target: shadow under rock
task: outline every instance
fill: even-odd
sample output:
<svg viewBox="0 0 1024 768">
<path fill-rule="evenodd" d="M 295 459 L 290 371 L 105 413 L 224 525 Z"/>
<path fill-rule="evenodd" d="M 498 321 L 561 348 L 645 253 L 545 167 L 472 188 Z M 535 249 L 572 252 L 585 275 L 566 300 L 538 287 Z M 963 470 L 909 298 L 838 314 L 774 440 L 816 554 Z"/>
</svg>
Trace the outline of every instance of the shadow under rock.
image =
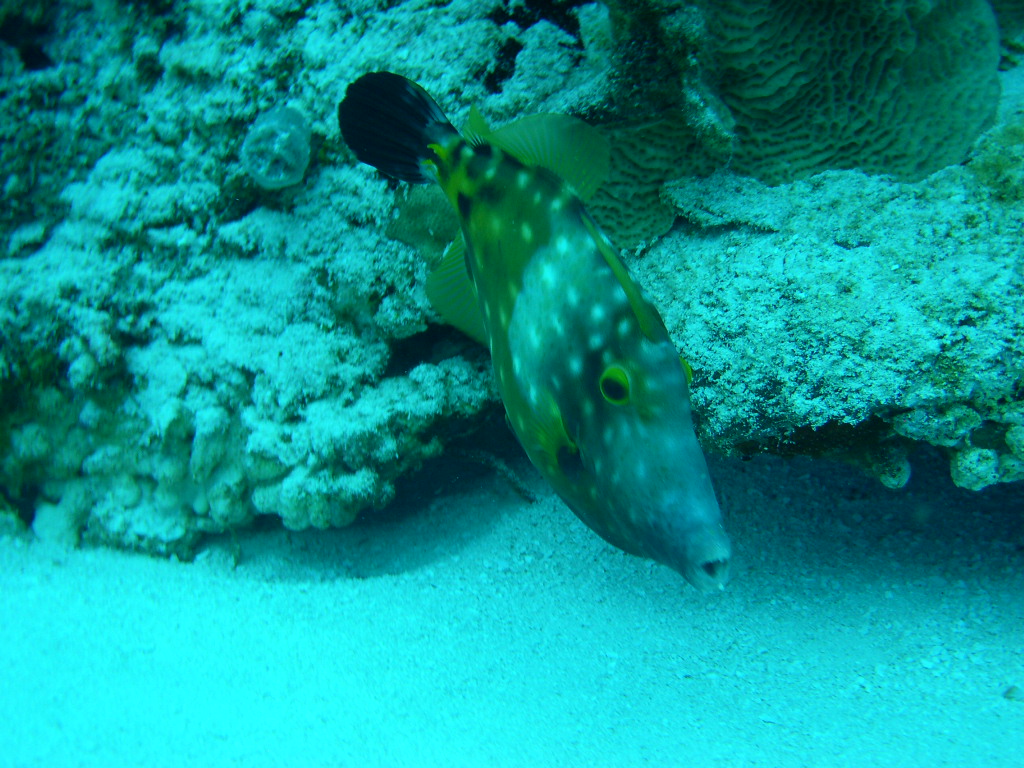
<svg viewBox="0 0 1024 768">
<path fill-rule="evenodd" d="M 912 456 L 913 475 L 905 489 L 890 490 L 852 466 L 819 459 L 756 457 L 750 461 L 712 460 L 711 468 L 726 517 L 726 524 L 736 540 L 737 567 L 734 571 L 735 581 L 743 581 L 743 571 L 761 571 L 761 576 L 782 585 L 795 580 L 844 579 L 855 572 L 872 581 L 899 583 L 940 576 L 946 579 L 1000 578 L 1009 569 L 1024 570 L 1024 483 L 1000 484 L 977 492 L 955 487 L 949 475 L 948 461 L 936 450 L 924 447 Z"/>
<path fill-rule="evenodd" d="M 494 421 L 470 439 L 454 442 L 443 454 L 396 483 L 396 499 L 384 509 L 363 512 L 352 525 L 342 529 L 287 531 L 277 518 L 263 518 L 256 526 L 231 536 L 211 537 L 207 549 L 223 549 L 239 568 L 256 568 L 268 579 L 304 580 L 365 579 L 414 571 L 454 557 L 470 543 L 485 535 L 507 511 L 524 503 L 525 484 L 536 474 L 503 422 Z"/>
<path fill-rule="evenodd" d="M 949 476 L 948 462 L 937 450 L 923 449 L 913 456 L 913 476 L 907 487 L 893 492 L 854 467 L 832 461 L 759 456 L 747 461 L 710 457 L 709 464 L 735 550 L 733 589 L 744 585 L 784 589 L 797 583 L 846 582 L 849 578 L 890 585 L 936 578 L 971 581 L 1005 578 L 1008 573 L 1024 570 L 1024 483 L 998 485 L 976 492 L 955 487 Z M 206 547 L 253 575 L 265 580 L 320 581 L 373 578 L 408 573 L 456 558 L 469 546 L 487 536 L 505 515 L 522 506 L 530 488 L 544 486 L 504 425 L 497 422 L 399 482 L 395 501 L 385 509 L 368 512 L 347 529 L 286 531 L 274 517 L 234 536 L 212 537 Z"/>
</svg>

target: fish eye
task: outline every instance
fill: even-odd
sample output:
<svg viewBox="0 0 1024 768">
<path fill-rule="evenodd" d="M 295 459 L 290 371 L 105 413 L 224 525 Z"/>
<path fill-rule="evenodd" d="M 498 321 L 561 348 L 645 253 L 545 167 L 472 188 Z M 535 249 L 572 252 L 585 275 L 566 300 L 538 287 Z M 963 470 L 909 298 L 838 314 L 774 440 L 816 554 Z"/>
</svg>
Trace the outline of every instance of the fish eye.
<svg viewBox="0 0 1024 768">
<path fill-rule="evenodd" d="M 627 372 L 621 365 L 613 364 L 606 368 L 600 379 L 600 390 L 606 401 L 614 405 L 624 405 L 628 403 L 630 398 L 630 384 Z"/>
</svg>

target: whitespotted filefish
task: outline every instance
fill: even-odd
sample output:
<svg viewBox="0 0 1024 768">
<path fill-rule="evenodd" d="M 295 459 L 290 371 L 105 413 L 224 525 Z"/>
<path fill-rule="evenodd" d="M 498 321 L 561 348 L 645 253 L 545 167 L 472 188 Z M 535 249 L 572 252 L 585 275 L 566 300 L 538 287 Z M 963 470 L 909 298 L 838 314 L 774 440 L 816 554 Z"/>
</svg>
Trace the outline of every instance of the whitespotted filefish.
<svg viewBox="0 0 1024 768">
<path fill-rule="evenodd" d="M 441 316 L 490 348 L 495 376 L 511 427 L 530 459 L 562 499 L 589 527 L 618 548 L 668 564 L 701 590 L 721 589 L 728 577 L 731 547 L 691 419 L 687 365 L 681 360 L 658 313 L 635 284 L 611 243 L 582 205 L 607 174 L 609 150 L 603 135 L 581 121 L 565 115 L 537 115 L 492 132 L 474 110 L 464 135 L 457 131 L 425 90 L 407 78 L 388 72 L 373 72 L 353 81 L 338 109 L 342 136 L 359 160 L 400 181 L 439 184 L 457 214 L 462 233 L 427 280 L 428 295 Z"/>
</svg>

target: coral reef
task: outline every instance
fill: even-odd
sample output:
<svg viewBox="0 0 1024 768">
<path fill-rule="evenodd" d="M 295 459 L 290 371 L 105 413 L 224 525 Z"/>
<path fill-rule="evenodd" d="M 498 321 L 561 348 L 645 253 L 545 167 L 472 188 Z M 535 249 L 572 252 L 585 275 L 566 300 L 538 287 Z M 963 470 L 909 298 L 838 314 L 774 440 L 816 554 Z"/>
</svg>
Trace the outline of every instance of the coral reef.
<svg viewBox="0 0 1024 768">
<path fill-rule="evenodd" d="M 733 0 L 705 3 L 723 99 L 734 118 L 737 144 L 731 167 L 775 184 L 825 170 L 853 168 L 915 180 L 964 159 L 973 140 L 991 124 L 998 98 L 999 39 L 996 18 L 987 0 L 873 0 L 859 3 Z"/>
<path fill-rule="evenodd" d="M 950 454 L 955 481 L 968 488 L 1024 478 L 1024 457 L 1006 436 L 1021 423 L 1024 373 L 1024 280 L 1019 261 L 1021 237 L 1013 206 L 990 203 L 988 192 L 975 186 L 970 171 L 956 166 L 933 175 L 923 187 L 848 171 L 833 171 L 776 188 L 726 171 L 669 185 L 666 195 L 697 232 L 673 231 L 634 266 L 648 285 L 695 371 L 694 398 L 706 442 L 730 453 L 774 452 L 833 455 L 858 462 L 889 485 L 900 486 L 910 476 L 904 455 L 913 440 L 944 447 Z"/>
<path fill-rule="evenodd" d="M 430 316 L 420 282 L 425 268 L 417 255 L 383 234 L 392 196 L 384 184 L 345 164 L 332 124 L 333 106 L 361 59 L 303 86 L 296 104 L 310 115 L 320 148 L 303 183 L 267 195 L 238 160 L 245 131 L 260 106 L 281 100 L 279 77 L 289 81 L 299 67 L 278 35 L 358 35 L 358 21 L 325 8 L 300 21 L 284 3 L 249 10 L 248 14 L 197 2 L 182 10 L 172 25 L 189 33 L 109 46 L 104 64 L 144 82 L 134 120 L 144 126 L 110 146 L 81 179 L 69 173 L 56 194 L 65 216 L 0 264 L 0 390 L 0 486 L 10 505 L 41 537 L 68 543 L 81 533 L 93 540 L 188 557 L 201 534 L 247 524 L 257 515 L 275 515 L 291 527 L 343 525 L 363 510 L 388 503 L 398 477 L 439 453 L 446 442 L 470 429 L 482 407 L 493 400 L 485 356 L 467 345 L 422 337 Z M 114 42 L 131 24 L 97 5 L 95 15 L 59 15 L 65 51 L 90 39 L 92 25 L 104 24 Z M 59 123 L 89 94 L 98 113 L 117 114 L 118 102 L 84 87 L 52 105 L 39 122 Z M 378 35 L 389 36 L 394 24 L 377 16 Z M 5 170 L 20 162 L 12 152 Z M 33 141 L 24 127 L 17 139 Z"/>
<path fill-rule="evenodd" d="M 783 35 L 762 13 L 743 14 L 739 2 L 700 5 L 656 0 L 608 2 L 308 2 L 260 0 L 241 6 L 197 0 L 183 3 L 99 1 L 0 5 L 0 140 L 4 204 L 0 217 L 0 516 L 30 524 L 37 536 L 67 545 L 80 537 L 188 557 L 203 533 L 227 530 L 268 514 L 293 527 L 342 525 L 393 497 L 395 481 L 471 430 L 495 403 L 486 355 L 452 330 L 439 330 L 423 291 L 424 255 L 437 255 L 451 230 L 428 195 L 394 192 L 386 181 L 352 162 L 336 131 L 335 108 L 348 82 L 369 69 L 396 69 L 420 81 L 460 125 L 474 103 L 496 125 L 534 111 L 572 112 L 603 123 L 614 144 L 613 178 L 594 202 L 594 213 L 636 251 L 629 260 L 696 371 L 694 402 L 707 446 L 730 454 L 759 451 L 843 455 L 895 486 L 907 477 L 906 450 L 917 440 L 945 447 L 956 482 L 971 488 L 1019 477 L 1022 457 L 1019 229 L 1021 77 L 1006 55 L 1001 75 L 991 10 L 971 2 L 874 2 L 873 57 L 851 67 L 832 48 L 806 36 L 832 27 L 809 18 Z M 244 146 L 259 117 L 283 103 L 308 117 L 296 160 L 274 178 L 302 183 L 259 185 Z M 866 90 L 836 73 L 870 74 L 869 59 L 886 75 L 876 82 L 893 99 L 864 98 L 845 122 L 835 106 Z M 727 19 L 744 25 L 744 49 L 724 50 L 715 37 Z M 1012 50 L 1013 4 L 998 2 L 1004 50 Z M 830 74 L 827 90 L 797 87 L 809 65 Z M 1004 92 L 998 126 L 969 151 L 995 109 L 1001 79 Z M 800 45 L 835 54 L 807 65 Z M 811 14 L 847 4 L 799 4 Z M 836 168 L 891 172 L 899 181 Z M 821 142 L 836 131 L 846 137 L 834 147 Z M 921 81 L 940 73 L 942 89 Z M 968 33 L 985 45 L 963 46 Z"/>
</svg>

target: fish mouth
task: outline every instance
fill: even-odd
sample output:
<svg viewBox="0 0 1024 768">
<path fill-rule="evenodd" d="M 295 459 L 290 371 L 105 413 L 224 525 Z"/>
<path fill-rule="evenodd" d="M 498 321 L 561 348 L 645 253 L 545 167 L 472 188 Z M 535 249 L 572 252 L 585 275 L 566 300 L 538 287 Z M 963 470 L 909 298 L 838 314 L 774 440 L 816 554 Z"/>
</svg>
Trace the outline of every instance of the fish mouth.
<svg viewBox="0 0 1024 768">
<path fill-rule="evenodd" d="M 686 561 L 681 573 L 695 588 L 705 593 L 723 589 L 729 579 L 731 558 L 731 544 L 722 526 L 713 526 L 693 532 L 686 544 Z"/>
<path fill-rule="evenodd" d="M 723 559 L 707 560 L 688 568 L 683 575 L 694 587 L 703 592 L 710 592 L 723 589 L 728 581 L 730 569 L 730 559 Z"/>
</svg>

